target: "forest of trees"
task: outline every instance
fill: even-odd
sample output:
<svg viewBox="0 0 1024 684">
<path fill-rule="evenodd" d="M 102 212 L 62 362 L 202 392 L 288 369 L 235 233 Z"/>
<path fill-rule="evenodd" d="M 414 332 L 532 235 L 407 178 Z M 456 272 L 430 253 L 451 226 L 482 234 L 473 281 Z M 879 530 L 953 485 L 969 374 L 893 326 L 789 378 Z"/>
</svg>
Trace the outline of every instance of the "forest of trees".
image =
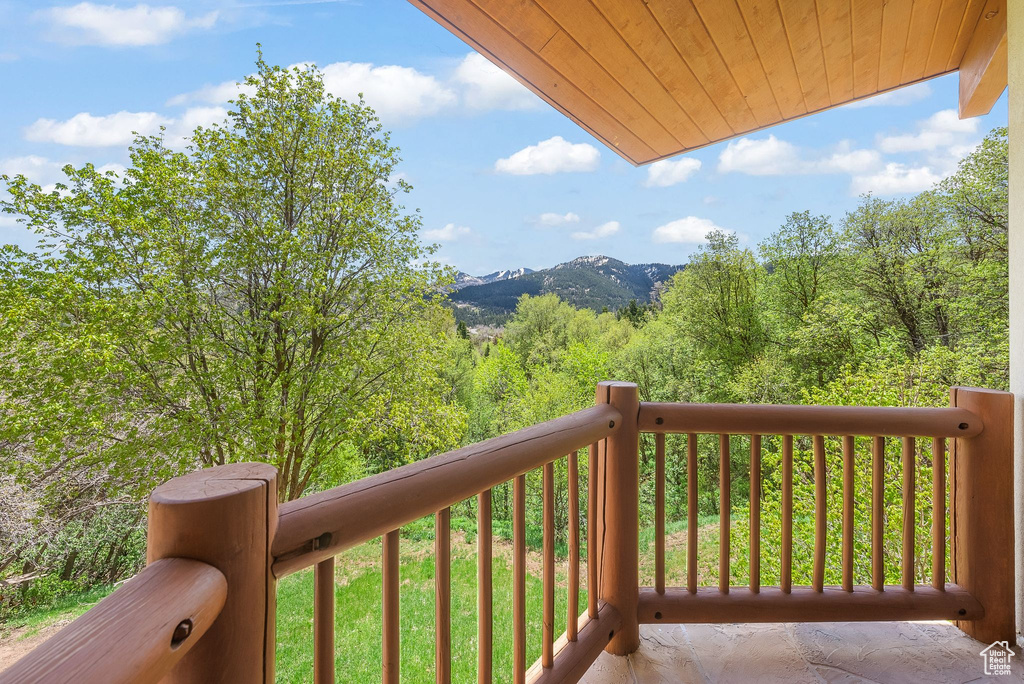
<svg viewBox="0 0 1024 684">
<path fill-rule="evenodd" d="M 397 203 L 410 186 L 392 179 L 399 155 L 368 106 L 333 99 L 315 68 L 284 70 L 261 62 L 224 124 L 196 131 L 188 152 L 173 152 L 160 137 L 137 139 L 124 175 L 67 167 L 68 182 L 49 193 L 19 177 L 4 179 L 9 195 L 0 210 L 19 217 L 43 239 L 34 252 L 3 246 L 0 262 L 0 453 L 0 616 L 94 584 L 108 583 L 134 573 L 144 557 L 145 496 L 156 484 L 186 471 L 227 462 L 264 459 L 280 468 L 283 501 L 590 406 L 597 381 L 611 379 L 637 382 L 642 400 L 933 406 L 945 405 L 951 384 L 1007 387 L 1007 130 L 996 128 L 952 176 L 930 192 L 895 201 L 867 196 L 843 218 L 796 213 L 756 248 L 723 231 L 713 233 L 666 289 L 658 305 L 601 313 L 573 307 L 552 295 L 524 296 L 498 339 L 476 338 L 441 303 L 448 277 L 418 239 L 419 217 Z M 764 459 L 764 582 L 770 583 L 777 546 L 778 446 L 768 439 Z M 748 483 L 744 440 L 735 439 L 732 474 L 734 542 L 744 544 Z M 797 544 L 810 539 L 811 471 L 808 444 L 797 440 Z M 668 515 L 678 521 L 686 511 L 682 440 L 669 439 Z M 700 513 L 718 514 L 717 449 L 709 442 L 700 446 Z M 649 525 L 653 498 L 653 444 L 642 444 L 642 514 Z M 886 501 L 894 534 L 899 521 L 898 453 L 893 452 Z M 508 492 L 497 490 L 494 513 L 499 533 L 509 520 Z M 927 492 L 930 451 L 919 452 L 919 488 Z M 566 517 L 564 471 L 559 472 L 559 521 Z M 858 490 L 867 486 L 868 471 L 858 465 Z M 921 515 L 930 515 L 930 497 L 921 496 Z M 925 543 L 917 567 L 930 568 Z M 866 461 L 866 444 L 858 444 L 858 464 Z M 746 567 L 733 563 L 740 582 Z M 838 457 L 830 444 L 830 470 Z"/>
</svg>

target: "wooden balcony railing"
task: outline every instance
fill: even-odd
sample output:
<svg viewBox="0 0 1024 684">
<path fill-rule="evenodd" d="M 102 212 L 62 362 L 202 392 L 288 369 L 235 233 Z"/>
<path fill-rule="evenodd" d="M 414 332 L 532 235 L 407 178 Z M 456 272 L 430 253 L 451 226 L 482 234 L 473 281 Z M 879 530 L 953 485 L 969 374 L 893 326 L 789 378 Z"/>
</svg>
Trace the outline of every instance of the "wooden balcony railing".
<svg viewBox="0 0 1024 684">
<path fill-rule="evenodd" d="M 603 650 L 622 655 L 637 649 L 641 623 L 952 619 L 967 633 L 984 642 L 1013 638 L 1012 399 L 1008 393 L 954 388 L 951 409 L 661 404 L 639 402 L 634 384 L 606 382 L 597 387 L 596 407 L 278 506 L 275 469 L 265 464 L 237 464 L 196 472 L 157 487 L 150 501 L 148 568 L 0 676 L 1 682 L 272 682 L 274 675 L 276 581 L 286 574 L 314 566 L 314 681 L 334 682 L 334 556 L 376 536 L 382 538 L 382 681 L 399 681 L 399 527 L 435 513 L 436 680 L 451 680 L 450 506 L 475 498 L 478 526 L 478 682 L 492 681 L 491 488 L 513 482 L 513 679 L 517 682 L 577 682 Z M 688 512 L 687 587 L 665 587 L 665 435 L 687 434 Z M 719 587 L 697 587 L 697 445 L 700 434 L 719 436 L 720 512 Z M 526 669 L 526 473 L 542 470 L 543 546 L 543 643 L 541 659 Z M 811 586 L 793 585 L 793 438 L 811 438 L 814 468 L 814 548 Z M 730 586 L 730 441 L 736 434 L 750 440 L 750 495 L 749 585 Z M 780 587 L 761 586 L 761 455 L 767 439 L 781 443 L 782 535 Z M 901 439 L 903 504 L 901 585 L 885 586 L 882 549 L 883 451 L 886 437 Z M 948 497 L 943 466 L 933 468 L 932 573 L 928 586 L 914 582 L 916 438 L 931 438 L 933 462 L 944 466 L 947 440 L 951 440 Z M 871 585 L 853 585 L 854 453 L 858 435 L 872 443 Z M 639 434 L 655 434 L 655 587 L 639 587 Z M 826 437 L 840 437 L 842 452 L 842 522 L 841 585 L 825 587 L 827 506 Z M 568 477 L 568 608 L 562 635 L 554 611 L 555 566 L 554 462 L 565 457 Z M 581 529 L 586 526 L 587 605 L 580 615 Z M 579 451 L 587 453 L 586 507 L 581 510 Z M 951 582 L 946 583 L 946 502 L 950 505 Z"/>
</svg>

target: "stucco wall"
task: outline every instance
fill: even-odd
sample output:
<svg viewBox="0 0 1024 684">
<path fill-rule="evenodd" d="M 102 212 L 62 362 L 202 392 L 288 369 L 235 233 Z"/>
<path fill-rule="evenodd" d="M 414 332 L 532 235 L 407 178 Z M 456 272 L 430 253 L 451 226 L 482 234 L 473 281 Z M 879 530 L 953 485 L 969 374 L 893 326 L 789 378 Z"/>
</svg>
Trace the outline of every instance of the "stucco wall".
<svg viewBox="0 0 1024 684">
<path fill-rule="evenodd" d="M 1009 201 L 1010 325 L 1010 389 L 1015 395 L 1015 511 L 1017 624 L 1019 633 L 1024 633 L 1024 0 L 1008 0 L 1008 49 L 1010 184 Z"/>
</svg>

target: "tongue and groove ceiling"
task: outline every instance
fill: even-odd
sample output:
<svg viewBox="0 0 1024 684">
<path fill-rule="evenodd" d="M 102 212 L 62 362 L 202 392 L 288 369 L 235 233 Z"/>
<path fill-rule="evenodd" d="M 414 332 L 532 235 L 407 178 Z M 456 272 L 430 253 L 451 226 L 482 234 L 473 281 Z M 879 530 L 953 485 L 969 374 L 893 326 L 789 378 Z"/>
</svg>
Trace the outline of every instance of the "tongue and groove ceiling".
<svg viewBox="0 0 1024 684">
<path fill-rule="evenodd" d="M 1006 85 L 1006 0 L 409 0 L 426 13 L 633 164 L 643 164 L 961 69 L 960 116 L 986 114 Z"/>
</svg>

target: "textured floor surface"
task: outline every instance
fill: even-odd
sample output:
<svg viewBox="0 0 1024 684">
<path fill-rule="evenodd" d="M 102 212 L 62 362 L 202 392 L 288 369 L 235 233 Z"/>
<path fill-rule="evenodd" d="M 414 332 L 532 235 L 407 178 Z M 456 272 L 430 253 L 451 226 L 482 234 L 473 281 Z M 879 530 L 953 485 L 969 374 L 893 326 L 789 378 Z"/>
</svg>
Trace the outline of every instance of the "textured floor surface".
<svg viewBox="0 0 1024 684">
<path fill-rule="evenodd" d="M 642 625 L 640 650 L 626 658 L 602 654 L 582 681 L 587 684 L 650 684 L 690 682 L 779 684 L 875 682 L 879 684 L 910 682 L 918 683 L 1013 682 L 1024 681 L 1024 662 L 1017 647 L 1010 676 L 985 677 L 980 652 L 986 645 L 970 639 L 948 622 L 900 622 L 892 623 L 826 623 L 714 625 Z"/>
</svg>

